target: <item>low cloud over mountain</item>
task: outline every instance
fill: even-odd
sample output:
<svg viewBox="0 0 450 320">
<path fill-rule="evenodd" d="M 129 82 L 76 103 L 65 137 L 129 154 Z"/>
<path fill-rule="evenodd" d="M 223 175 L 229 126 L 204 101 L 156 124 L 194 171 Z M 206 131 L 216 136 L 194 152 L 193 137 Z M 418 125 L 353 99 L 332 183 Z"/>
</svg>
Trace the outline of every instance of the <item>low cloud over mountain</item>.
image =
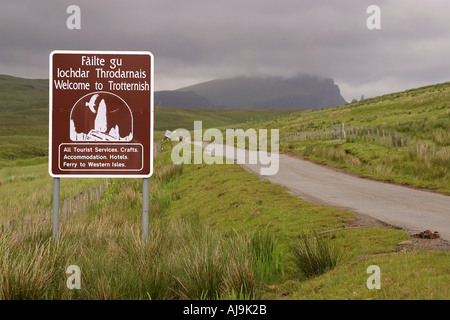
<svg viewBox="0 0 450 320">
<path fill-rule="evenodd" d="M 341 105 L 346 103 L 340 93 L 339 87 L 335 84 L 333 79 L 301 74 L 293 78 L 271 77 L 239 77 L 209 81 L 172 91 L 160 91 L 155 93 L 155 105 L 174 107 L 209 108 L 224 109 L 317 109 Z"/>
</svg>

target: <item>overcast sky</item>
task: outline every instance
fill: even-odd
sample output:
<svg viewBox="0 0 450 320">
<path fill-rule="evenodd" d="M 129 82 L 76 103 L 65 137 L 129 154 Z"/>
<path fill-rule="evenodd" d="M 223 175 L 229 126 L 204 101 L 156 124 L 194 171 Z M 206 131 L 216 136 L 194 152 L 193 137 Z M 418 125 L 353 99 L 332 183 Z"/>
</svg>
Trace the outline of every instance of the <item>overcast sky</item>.
<svg viewBox="0 0 450 320">
<path fill-rule="evenodd" d="M 0 0 L 0 73 L 29 78 L 48 78 L 48 55 L 53 50 L 149 50 L 155 55 L 155 90 L 170 90 L 208 80 L 239 75 L 261 75 L 292 76 L 298 73 L 315 74 L 333 78 L 347 102 L 353 98 L 368 97 L 450 80 L 450 0 L 395 0 L 388 1 L 374 0 L 314 0 L 126 0 L 121 1 L 91 0 L 64 1 L 60 0 Z M 366 27 L 367 7 L 376 3 L 381 9 L 381 30 L 370 30 Z M 81 30 L 67 30 L 67 6 L 77 4 L 81 10 Z"/>
</svg>

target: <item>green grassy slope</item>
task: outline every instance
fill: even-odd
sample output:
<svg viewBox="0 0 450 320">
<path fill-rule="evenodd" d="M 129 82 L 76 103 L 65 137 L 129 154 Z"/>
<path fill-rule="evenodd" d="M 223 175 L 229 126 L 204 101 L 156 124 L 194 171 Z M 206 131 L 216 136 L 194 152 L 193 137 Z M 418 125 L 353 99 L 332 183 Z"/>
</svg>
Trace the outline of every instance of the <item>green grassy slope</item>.
<svg viewBox="0 0 450 320">
<path fill-rule="evenodd" d="M 327 207 L 308 202 L 286 192 L 283 187 L 271 184 L 245 171 L 238 165 L 183 165 L 181 169 L 170 162 L 170 154 L 167 150 L 157 155 L 154 175 L 150 180 L 150 237 L 148 245 L 141 241 L 142 182 L 138 179 L 115 179 L 105 196 L 86 213 L 73 215 L 68 221 L 61 221 L 60 238 L 58 242 L 51 241 L 51 228 L 48 222 L 42 230 L 35 228 L 33 233 L 6 230 L 0 237 L 0 263 L 4 271 L 0 280 L 0 299 L 242 299 L 246 298 L 263 299 L 448 299 L 450 294 L 448 264 L 449 253 L 427 250 L 408 252 L 402 242 L 410 237 L 400 230 L 376 227 L 349 228 L 355 217 L 346 210 Z M 5 211 L 22 213 L 15 219 L 34 215 L 30 207 L 42 210 L 50 205 L 51 179 L 44 173 L 45 167 L 38 165 L 31 167 L 0 169 L 0 195 L 3 190 L 7 199 L 4 207 L 0 207 L 0 217 Z M 313 278 L 305 278 L 292 261 L 290 246 L 302 233 L 312 234 L 326 232 L 321 237 L 331 246 L 339 248 L 342 254 L 335 268 Z M 62 197 L 96 185 L 100 179 L 66 179 L 62 187 Z M 81 290 L 66 289 L 66 267 L 76 264 L 82 271 Z M 381 290 L 370 290 L 365 286 L 369 275 L 365 271 L 370 264 L 381 267 Z M 8 222 L 14 216 L 6 216 L 2 223 Z M 255 240 L 267 240 L 256 247 Z M 8 190 L 14 190 L 15 196 L 7 195 Z"/>
<path fill-rule="evenodd" d="M 443 299 L 447 299 L 450 293 L 447 284 L 449 280 L 448 263 L 449 253 L 427 250 L 409 252 L 403 242 L 410 237 L 400 230 L 378 227 L 367 227 L 351 228 L 354 216 L 346 210 L 327 207 L 308 202 L 288 193 L 285 188 L 270 183 L 244 171 L 240 166 L 234 165 L 185 165 L 178 184 L 171 190 L 172 196 L 171 204 L 163 214 L 168 219 L 174 220 L 181 219 L 198 221 L 207 225 L 226 236 L 247 231 L 266 230 L 277 238 L 283 249 L 282 257 L 285 264 L 285 273 L 283 278 L 265 282 L 260 288 L 260 297 L 266 299 Z M 336 268 L 316 277 L 306 279 L 293 263 L 290 245 L 302 234 L 325 233 L 321 236 L 332 246 L 340 249 L 341 257 Z M 369 290 L 365 284 L 369 275 L 365 272 L 370 265 L 380 266 L 382 274 L 380 290 Z"/>
<path fill-rule="evenodd" d="M 348 126 L 376 126 L 388 129 L 392 128 L 405 135 L 433 141 L 440 145 L 450 145 L 450 83 L 443 83 L 381 96 L 337 107 L 314 111 L 304 115 L 274 120 L 266 122 L 260 125 L 269 128 L 279 128 L 281 132 L 288 132 L 310 130 L 328 127 L 337 124 L 344 123 Z"/>
<path fill-rule="evenodd" d="M 203 128 L 216 127 L 222 127 L 228 125 L 238 124 L 257 121 L 265 121 L 283 116 L 300 114 L 306 111 L 302 110 L 218 110 L 197 109 L 179 108 L 155 107 L 155 130 L 174 130 L 178 128 L 183 128 L 188 130 L 192 130 L 194 126 L 194 121 L 203 121 Z"/>
<path fill-rule="evenodd" d="M 48 80 L 34 79 L 25 79 L 4 75 L 0 75 L 0 165 L 6 161 L 47 156 L 48 142 Z"/>
</svg>

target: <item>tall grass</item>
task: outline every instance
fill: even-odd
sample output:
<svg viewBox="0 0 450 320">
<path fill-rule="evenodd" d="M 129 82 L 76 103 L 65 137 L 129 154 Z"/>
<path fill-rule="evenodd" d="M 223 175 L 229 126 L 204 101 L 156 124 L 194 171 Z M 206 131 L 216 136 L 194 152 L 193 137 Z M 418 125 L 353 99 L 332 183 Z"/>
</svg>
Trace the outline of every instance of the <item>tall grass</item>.
<svg viewBox="0 0 450 320">
<path fill-rule="evenodd" d="M 342 140 L 338 142 L 317 142 L 317 144 L 309 144 L 303 150 L 299 150 L 298 153 L 308 158 L 340 167 L 361 174 L 378 179 L 440 190 L 450 194 L 450 186 L 449 171 L 450 163 L 448 155 L 436 157 L 415 156 L 406 152 L 400 152 L 396 150 L 382 146 L 358 141 L 350 142 L 347 140 Z"/>
<path fill-rule="evenodd" d="M 269 233 L 237 234 L 230 236 L 211 229 L 197 219 L 175 218 L 163 215 L 164 210 L 171 205 L 173 192 L 177 185 L 177 178 L 182 172 L 182 167 L 172 165 L 163 153 L 156 163 L 156 172 L 150 183 L 152 205 L 150 209 L 149 242 L 143 242 L 141 236 L 141 205 L 142 197 L 140 180 L 116 179 L 102 202 L 91 208 L 89 214 L 75 215 L 66 223 L 61 224 L 58 242 L 52 241 L 50 226 L 29 233 L 7 230 L 0 234 L 0 299 L 205 299 L 252 299 L 258 297 L 258 289 L 263 281 L 268 281 L 282 270 L 282 257 L 276 241 Z M 78 265 L 82 273 L 80 290 L 69 290 L 66 286 L 66 268 L 70 265 Z"/>
<path fill-rule="evenodd" d="M 250 246 L 255 268 L 256 276 L 264 282 L 275 282 L 281 278 L 284 273 L 284 262 L 283 257 L 284 255 L 280 244 L 274 235 L 266 230 L 258 230 L 252 234 L 250 241 Z"/>
<path fill-rule="evenodd" d="M 179 287 L 177 294 L 183 299 L 213 299 L 220 296 L 223 285 L 228 253 L 225 249 L 221 240 L 218 236 L 212 233 L 208 236 L 199 238 L 194 240 L 180 252 L 180 257 L 179 262 L 180 269 L 174 277 L 178 280 Z"/>
<path fill-rule="evenodd" d="M 205 229 L 201 232 L 205 237 L 191 243 L 180 256 L 181 261 L 180 266 L 185 270 L 177 280 L 180 286 L 179 297 L 193 299 L 206 299 L 225 298 L 252 299 L 257 297 L 259 288 L 262 283 L 267 283 L 281 279 L 284 271 L 284 264 L 282 252 L 276 238 L 267 231 L 258 231 L 252 234 L 235 234 L 231 236 L 224 237 L 211 230 Z"/>
<path fill-rule="evenodd" d="M 168 182 L 174 179 L 182 173 L 182 165 L 170 164 L 166 164 L 166 165 L 157 171 L 156 172 L 156 177 L 159 181 L 163 183 Z"/>
<path fill-rule="evenodd" d="M 8 232 L 1 235 L 0 252 L 2 273 L 0 277 L 0 299 L 191 299 L 253 299 L 258 297 L 258 288 L 271 272 L 279 273 L 282 257 L 272 257 L 270 252 L 278 252 L 260 243 L 260 251 L 255 251 L 254 239 L 245 234 L 237 234 L 230 238 L 193 221 L 179 219 L 171 221 L 161 218 L 153 220 L 150 226 L 150 239 L 146 244 L 141 240 L 139 227 L 125 221 L 120 228 L 113 227 L 114 221 L 120 217 L 115 215 L 109 219 L 96 219 L 89 222 L 87 217 L 79 217 L 72 220 L 70 225 L 63 225 L 58 242 L 50 241 L 50 232 L 29 234 Z M 73 264 L 78 265 L 82 271 L 81 290 L 70 291 L 64 286 L 67 279 L 65 271 L 68 266 Z M 275 262 L 280 264 L 271 271 L 269 269 Z"/>
<path fill-rule="evenodd" d="M 339 250 L 331 245 L 323 238 L 317 236 L 309 237 L 305 234 L 302 234 L 295 242 L 291 244 L 291 251 L 293 255 L 293 261 L 297 267 L 306 278 L 310 278 L 324 273 L 334 268 L 337 264 L 341 255 Z"/>
<path fill-rule="evenodd" d="M 19 300 L 27 300 L 49 298 L 53 297 L 54 292 L 61 288 L 64 283 L 64 266 L 67 261 L 67 254 L 59 244 L 52 244 L 50 240 L 39 240 L 39 237 L 32 236 L 22 237 L 20 233 L 4 232 L 0 238 L 0 254 L 1 258 L 0 267 L 2 271 L 0 275 L 0 300 L 10 299 Z"/>
</svg>

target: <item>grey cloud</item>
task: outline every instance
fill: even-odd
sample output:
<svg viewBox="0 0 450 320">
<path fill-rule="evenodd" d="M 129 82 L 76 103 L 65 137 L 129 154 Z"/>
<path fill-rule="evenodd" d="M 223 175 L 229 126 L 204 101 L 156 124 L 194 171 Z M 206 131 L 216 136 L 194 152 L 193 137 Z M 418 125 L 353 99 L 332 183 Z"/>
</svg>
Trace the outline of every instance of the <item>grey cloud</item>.
<svg viewBox="0 0 450 320">
<path fill-rule="evenodd" d="M 450 41 L 448 37 L 450 22 L 447 17 L 450 6 L 447 0 L 423 1 L 406 0 L 388 1 L 377 1 L 382 13 L 382 30 L 371 31 L 366 28 L 366 8 L 373 2 L 368 0 L 335 1 L 263 0 L 244 0 L 212 1 L 208 0 L 94 1 L 81 0 L 76 2 L 81 7 L 82 30 L 67 30 L 65 24 L 68 16 L 65 12 L 69 2 L 54 0 L 2 0 L 0 7 L 0 73 L 26 77 L 48 78 L 48 55 L 53 49 L 90 50 L 150 50 L 155 56 L 155 77 L 157 90 L 174 89 L 210 79 L 246 74 L 290 76 L 300 72 L 333 77 L 347 100 L 364 95 L 368 97 L 421 85 L 448 80 Z"/>
</svg>

